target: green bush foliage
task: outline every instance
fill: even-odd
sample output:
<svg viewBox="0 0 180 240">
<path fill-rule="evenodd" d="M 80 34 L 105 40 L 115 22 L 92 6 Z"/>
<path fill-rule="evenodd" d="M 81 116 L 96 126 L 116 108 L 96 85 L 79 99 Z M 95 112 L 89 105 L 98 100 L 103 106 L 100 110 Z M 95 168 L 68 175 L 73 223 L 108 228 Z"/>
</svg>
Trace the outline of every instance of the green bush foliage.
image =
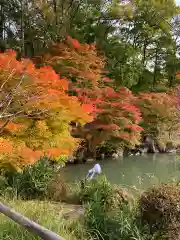
<svg viewBox="0 0 180 240">
<path fill-rule="evenodd" d="M 110 240 L 117 240 L 121 239 L 125 240 L 134 239 L 143 239 L 143 234 L 139 225 L 138 226 L 139 220 L 136 218 L 138 209 L 137 211 L 136 205 L 131 205 L 129 200 L 130 198 L 127 192 L 119 187 L 113 186 L 109 183 L 105 176 L 101 176 L 86 183 L 81 191 L 81 200 L 85 203 L 85 225 L 88 230 L 93 232 L 94 237 L 98 239 Z"/>
<path fill-rule="evenodd" d="M 24 170 L 23 172 L 17 172 L 12 175 L 8 179 L 10 186 L 11 186 L 17 190 L 17 195 L 24 199 L 37 199 L 35 198 L 42 199 L 48 196 L 48 189 L 49 183 L 54 175 L 55 171 L 51 163 L 48 158 L 44 157 L 42 157 L 37 163 L 32 166 L 27 166 Z"/>
<path fill-rule="evenodd" d="M 106 177 L 102 175 L 103 176 L 97 177 L 96 178 L 89 181 L 87 180 L 81 184 L 80 193 L 80 202 L 85 203 L 83 204 L 93 202 L 97 204 L 102 204 L 100 205 L 104 207 L 104 211 L 110 211 L 115 208 L 119 207 L 122 203 L 127 203 L 129 197 L 128 193 L 124 190 L 116 186 L 112 186 L 109 182 Z"/>
</svg>

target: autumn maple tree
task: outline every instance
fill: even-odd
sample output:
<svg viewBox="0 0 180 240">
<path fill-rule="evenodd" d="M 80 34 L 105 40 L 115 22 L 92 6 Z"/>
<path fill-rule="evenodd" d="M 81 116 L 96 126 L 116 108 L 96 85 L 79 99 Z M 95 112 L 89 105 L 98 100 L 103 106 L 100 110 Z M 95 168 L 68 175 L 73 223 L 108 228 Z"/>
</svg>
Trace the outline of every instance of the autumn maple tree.
<svg viewBox="0 0 180 240">
<path fill-rule="evenodd" d="M 134 145 L 139 144 L 140 134 L 143 130 L 142 126 L 137 125 L 141 122 L 141 113 L 139 109 L 132 103 L 135 99 L 131 91 L 126 88 L 120 88 L 115 90 L 111 87 L 104 86 L 95 91 L 89 90 L 81 92 L 81 90 L 78 90 L 78 98 L 85 104 L 94 106 L 93 111 L 94 120 L 91 124 L 91 127 L 89 131 L 86 128 L 86 137 L 90 143 L 92 149 L 94 149 L 97 145 L 107 141 L 111 141 L 120 145 L 124 145 L 133 147 Z"/>
<path fill-rule="evenodd" d="M 154 93 L 150 92 L 140 93 L 137 96 L 136 104 L 142 112 L 143 124 L 144 129 L 146 129 L 146 134 L 149 134 L 153 136 L 159 141 L 160 145 L 166 144 L 162 141 L 166 141 L 165 135 L 168 131 L 168 134 L 174 133 L 178 131 L 179 125 L 179 119 L 180 113 L 177 109 L 177 105 L 178 99 L 176 95 L 175 90 L 172 89 L 168 91 L 170 92 Z"/>
<path fill-rule="evenodd" d="M 104 71 L 105 65 L 105 58 L 99 53 L 94 45 L 81 44 L 76 40 L 69 37 L 68 38 L 66 43 L 56 44 L 51 47 L 47 53 L 40 56 L 35 60 L 36 64 L 46 65 L 47 64 L 51 65 L 57 73 L 61 73 L 70 80 L 70 84 L 69 93 L 76 96 L 86 109 L 86 111 L 91 112 L 94 119 L 90 125 L 91 125 L 90 129 L 86 128 L 81 129 L 82 137 L 84 137 L 88 143 L 89 148 L 93 151 L 98 145 L 106 141 L 117 141 L 122 144 L 133 146 L 139 142 L 140 134 L 143 129 L 138 125 L 141 120 L 141 115 L 140 111 L 132 102 L 136 99 L 128 88 L 119 88 L 115 90 L 112 80 L 106 77 L 106 72 Z M 79 127 L 77 131 L 80 131 Z"/>
<path fill-rule="evenodd" d="M 102 79 L 105 63 L 104 57 L 96 51 L 96 46 L 92 44 L 91 45 L 87 44 L 81 44 L 75 39 L 68 37 L 65 42 L 57 43 L 50 46 L 47 51 L 33 59 L 36 64 L 41 66 L 48 65 L 52 66 L 56 72 L 61 74 L 65 77 L 67 77 L 70 84 L 71 89 L 75 87 L 86 88 L 96 87 L 100 79 Z"/>
<path fill-rule="evenodd" d="M 172 129 L 177 129 L 177 111 L 175 110 L 177 101 L 173 90 L 167 93 L 141 93 L 134 95 L 128 88 L 115 86 L 113 80 L 106 77 L 104 57 L 99 53 L 94 45 L 81 44 L 76 40 L 68 36 L 67 43 L 54 44 L 47 52 L 33 59 L 33 62 L 27 59 L 16 60 L 16 53 L 10 50 L 0 55 L 0 160 L 1 166 L 8 166 L 21 169 L 28 164 L 32 164 L 45 154 L 52 158 L 61 159 L 61 157 L 71 155 L 81 141 L 79 138 L 73 138 L 71 134 L 70 122 L 79 123 L 78 127 L 79 137 L 85 139 L 91 152 L 95 151 L 96 147 L 107 142 L 111 142 L 120 146 L 125 146 L 132 147 L 140 143 L 142 132 L 149 133 Z M 87 123 L 84 127 L 79 127 Z"/>
<path fill-rule="evenodd" d="M 108 141 L 112 142 L 114 144 L 131 147 L 139 144 L 141 139 L 142 133 L 147 134 L 154 132 L 158 133 L 158 128 L 162 132 L 164 128 L 172 128 L 172 121 L 174 122 L 173 127 L 177 126 L 175 122 L 177 120 L 175 112 L 175 107 L 176 101 L 172 91 L 167 93 L 142 93 L 134 95 L 131 91 L 124 87 L 118 87 L 114 84 L 113 80 L 108 78 L 105 71 L 105 58 L 99 53 L 94 45 L 81 44 L 75 39 L 68 37 L 67 41 L 59 44 L 55 44 L 49 48 L 48 52 L 35 59 L 36 64 L 40 64 L 42 66 L 51 65 L 56 72 L 61 74 L 69 80 L 69 94 L 77 97 L 79 101 L 83 104 L 86 111 L 90 112 L 93 117 L 93 121 L 84 128 L 78 128 L 77 130 L 83 138 L 85 138 L 89 148 L 93 151 L 95 150 L 97 146 Z"/>
<path fill-rule="evenodd" d="M 77 97 L 68 95 L 68 82 L 66 79 L 59 77 L 51 67 L 45 66 L 37 69 L 31 61 L 27 59 L 16 60 L 16 53 L 10 50 L 0 55 L 0 167 L 8 167 L 20 169 L 29 164 L 32 164 L 39 159 L 39 157 L 45 154 L 50 157 L 57 159 L 60 159 L 62 155 L 69 156 L 79 143 L 79 139 L 74 139 L 70 133 L 70 123 L 73 121 L 83 124 L 92 120 L 86 111 L 86 108 L 78 101 Z"/>
</svg>

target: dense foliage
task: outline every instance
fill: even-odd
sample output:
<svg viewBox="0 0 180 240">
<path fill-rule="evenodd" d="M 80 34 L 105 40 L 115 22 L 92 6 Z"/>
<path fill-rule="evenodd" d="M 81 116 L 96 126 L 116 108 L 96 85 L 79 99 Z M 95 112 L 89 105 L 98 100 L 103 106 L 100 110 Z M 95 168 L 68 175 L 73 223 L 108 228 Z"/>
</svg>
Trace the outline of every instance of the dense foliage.
<svg viewBox="0 0 180 240">
<path fill-rule="evenodd" d="M 167 132 L 175 132 L 178 127 L 178 116 L 179 112 L 176 111 L 177 99 L 175 92 L 171 89 L 166 92 L 152 92 L 148 91 L 134 95 L 128 88 L 114 86 L 113 80 L 108 78 L 104 70 L 105 58 L 97 50 L 96 46 L 85 44 L 81 44 L 76 40 L 68 36 L 68 42 L 61 44 L 57 44 L 51 47 L 48 52 L 35 59 L 35 63 L 42 65 L 50 64 L 56 71 L 61 73 L 70 80 L 70 89 L 69 94 L 77 96 L 80 101 L 91 111 L 94 117 L 94 121 L 90 124 L 82 131 L 81 136 L 86 139 L 89 150 L 92 151 L 99 145 L 109 142 L 113 143 L 114 146 L 124 146 L 133 147 L 139 144 L 139 140 L 141 139 L 141 133 L 144 129 L 146 134 L 150 134 L 157 138 L 158 142 L 162 145 L 167 143 L 167 139 L 163 142 L 164 135 L 163 134 Z M 78 131 L 80 135 L 80 130 L 78 127 Z"/>
<path fill-rule="evenodd" d="M 179 7 L 175 5 L 175 0 L 146 0 L 120 1 L 114 0 L 110 1 L 104 0 L 84 0 L 80 1 L 60 0 L 37 1 L 31 0 L 26 1 L 18 0 L 0 2 L 1 10 L 0 27 L 1 45 L 1 49 L 12 48 L 16 49 L 21 55 L 30 57 L 36 56 L 43 51 L 53 42 L 59 42 L 69 35 L 83 43 L 93 44 L 96 43 L 99 49 L 104 52 L 107 58 L 106 66 L 110 77 L 116 81 L 116 83 L 132 88 L 137 91 L 140 89 L 153 89 L 158 90 L 167 86 L 171 86 L 175 84 L 176 80 L 176 71 L 180 68 L 179 60 L 176 53 L 179 52 Z"/>
<path fill-rule="evenodd" d="M 177 100 L 174 91 L 175 84 L 179 81 L 178 73 L 180 64 L 178 56 L 179 50 L 179 9 L 172 0 L 164 1 L 157 0 L 145 1 L 105 1 L 71 1 L 67 0 L 39 1 L 12 1 L 1 2 L 0 23 L 0 79 L 1 83 L 0 102 L 0 120 L 1 166 L 22 169 L 25 165 L 34 163 L 43 154 L 64 161 L 79 146 L 80 138 L 86 141 L 89 151 L 93 152 L 99 146 L 107 144 L 118 147 L 133 147 L 140 144 L 142 135 L 152 134 L 163 146 L 174 135 L 178 128 L 178 118 L 179 111 L 174 111 Z M 72 137 L 70 126 L 72 122 L 76 124 L 76 138 Z M 17 51 L 17 61 L 15 52 L 11 50 L 4 51 L 11 48 Z M 89 122 L 83 129 L 77 123 L 81 125 Z"/>
<path fill-rule="evenodd" d="M 92 109 L 92 115 L 94 116 L 94 120 L 91 125 L 93 126 L 90 131 L 85 131 L 85 137 L 88 137 L 92 149 L 105 140 L 114 139 L 122 144 L 123 140 L 128 144 L 133 145 L 138 142 L 140 135 L 139 133 L 143 130 L 138 124 L 141 120 L 141 114 L 138 108 L 133 103 L 135 98 L 129 89 L 120 87 L 114 90 L 112 83 L 112 80 L 104 76 L 104 58 L 98 54 L 95 46 L 84 44 L 80 44 L 78 41 L 68 37 L 68 44 L 61 44 L 53 46 L 48 53 L 36 59 L 36 63 L 43 64 L 50 64 L 57 72 L 61 72 L 66 77 L 71 80 L 70 85 L 70 94 L 76 95 L 81 102 L 90 110 Z"/>
<path fill-rule="evenodd" d="M 115 149 L 132 148 L 142 145 L 142 140 L 149 136 L 153 143 L 164 148 L 169 141 L 177 143 L 179 138 L 178 134 L 180 114 L 179 103 L 180 62 L 179 58 L 180 48 L 180 9 L 173 0 L 135 0 L 129 1 L 109 0 L 0 0 L 0 170 L 1 176 L 0 180 L 1 190 L 0 194 L 5 195 L 9 191 L 24 199 L 48 197 L 55 201 L 66 201 L 85 204 L 85 213 L 82 234 L 74 230 L 71 224 L 69 232 L 73 232 L 74 239 L 141 239 L 161 239 L 162 233 L 167 232 L 166 240 L 174 235 L 176 240 L 179 236 L 179 203 L 180 197 L 179 186 L 163 185 L 159 188 L 153 188 L 142 195 L 139 206 L 131 208 L 122 189 L 112 187 L 105 178 L 78 185 L 71 188 L 61 180 L 61 176 L 55 174 L 51 160 L 64 164 L 78 149 L 81 144 L 94 157 L 99 147 Z M 9 236 L 6 231 L 2 238 Z M 168 230 L 175 227 L 177 231 Z M 57 220 L 59 226 L 59 216 Z"/>
<path fill-rule="evenodd" d="M 74 139 L 70 134 L 70 122 L 75 121 L 82 124 L 92 119 L 86 112 L 84 107 L 80 103 L 76 97 L 68 96 L 66 92 L 68 89 L 68 84 L 67 80 L 60 78 L 51 67 L 42 67 L 37 69 L 30 60 L 25 59 L 21 59 L 21 61 L 16 61 L 16 53 L 12 51 L 9 51 L 0 55 L 0 71 L 1 91 L 0 95 L 1 101 L 0 112 L 1 136 L 0 141 L 1 165 L 12 167 L 17 169 L 35 162 L 40 156 L 45 154 L 50 157 L 58 159 L 62 156 L 68 156 L 78 144 L 78 139 Z"/>
<path fill-rule="evenodd" d="M 171 138 L 171 134 L 175 134 L 176 132 L 176 139 L 178 138 L 177 133 L 177 132 L 179 128 L 179 119 L 180 113 L 177 109 L 177 105 L 178 101 L 176 94 L 175 89 L 172 92 L 172 90 L 167 92 L 157 93 L 153 93 L 149 92 L 141 93 L 138 94 L 137 103 L 137 105 L 140 109 L 142 113 L 143 122 L 142 124 L 144 128 L 145 130 L 146 128 L 146 134 L 150 134 L 153 135 L 161 146 L 165 147 L 166 143 L 167 143 L 168 139 L 166 135 L 168 133 Z"/>
</svg>

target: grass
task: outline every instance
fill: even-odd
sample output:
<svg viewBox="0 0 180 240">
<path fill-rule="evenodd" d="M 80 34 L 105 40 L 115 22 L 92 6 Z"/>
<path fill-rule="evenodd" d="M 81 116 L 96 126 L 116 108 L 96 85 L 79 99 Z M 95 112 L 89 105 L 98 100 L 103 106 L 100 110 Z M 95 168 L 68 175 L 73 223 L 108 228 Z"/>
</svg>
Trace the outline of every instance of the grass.
<svg viewBox="0 0 180 240">
<path fill-rule="evenodd" d="M 90 236 L 87 236 L 82 227 L 82 225 L 75 220 L 66 220 L 61 216 L 65 213 L 73 209 L 66 205 L 47 202 L 33 201 L 28 201 L 14 200 L 6 202 L 7 205 L 12 208 L 16 211 L 20 213 L 50 230 L 58 234 L 67 240 L 72 240 L 91 239 Z M 0 240 L 15 240 L 13 239 L 20 240 L 36 240 L 41 238 L 36 237 L 32 235 L 21 227 L 5 216 L 1 214 L 0 217 Z"/>
<path fill-rule="evenodd" d="M 165 230 L 160 228 L 153 232 L 148 221 L 143 220 L 144 205 L 142 205 L 142 197 L 145 195 L 139 195 L 134 198 L 120 187 L 112 185 L 109 183 L 105 176 L 100 176 L 93 180 L 86 182 L 83 187 L 79 184 L 72 185 L 71 187 L 67 185 L 66 194 L 66 199 L 63 194 L 63 200 L 67 199 L 66 204 L 61 202 L 62 194 L 60 183 L 61 181 L 57 182 L 55 190 L 56 194 L 55 199 L 41 201 L 35 200 L 24 201 L 19 199 L 17 200 L 15 193 L 9 196 L 9 192 L 6 191 L 1 200 L 11 208 L 52 231 L 58 234 L 67 240 L 125 240 L 162 240 L 161 234 Z M 156 203 L 158 201 L 158 206 L 162 206 L 167 205 L 166 211 L 161 214 L 165 222 L 172 216 L 172 209 L 175 209 L 175 213 L 179 212 L 174 206 L 178 206 L 180 194 L 179 184 L 175 186 L 171 183 L 169 189 L 167 185 L 161 185 L 157 187 L 154 187 L 146 192 L 145 199 L 149 196 L 151 201 L 146 203 L 150 216 L 152 211 L 157 212 Z M 32 235 L 21 227 L 5 216 L 0 213 L 0 240 L 15 240 L 38 240 L 39 238 Z M 83 203 L 83 218 L 79 212 L 74 210 L 80 209 L 79 206 L 71 205 L 68 203 L 79 203 L 79 202 Z M 159 195 L 159 189 L 163 188 L 162 194 Z M 172 234 L 168 229 L 165 234 Z M 176 222 L 180 224 L 179 217 Z M 180 231 L 176 232 L 180 237 Z M 178 199 L 174 201 L 174 196 Z M 166 214 L 170 212 L 170 216 Z M 168 189 L 168 194 L 165 193 Z M 12 196 L 15 197 L 12 201 Z M 151 215 L 149 220 L 152 220 Z"/>
<path fill-rule="evenodd" d="M 14 200 L 6 202 L 7 205 L 20 213 L 50 230 L 58 234 L 66 240 L 103 240 L 110 239 L 117 240 L 121 239 L 126 240 L 155 240 L 152 238 L 148 238 L 140 231 L 142 230 L 134 221 L 134 212 L 129 209 L 125 209 L 116 216 L 107 219 L 102 216 L 99 216 L 98 210 L 95 210 L 96 204 L 90 204 L 89 207 L 90 207 L 87 211 L 86 222 L 88 218 L 89 222 L 85 224 L 77 220 L 64 220 L 63 215 L 73 209 L 72 205 L 68 205 L 59 203 L 54 203 L 46 201 L 30 201 Z M 0 217 L 0 240 L 40 240 L 40 238 L 34 236 L 5 216 L 1 214 Z M 104 233 L 107 232 L 108 234 Z"/>
</svg>

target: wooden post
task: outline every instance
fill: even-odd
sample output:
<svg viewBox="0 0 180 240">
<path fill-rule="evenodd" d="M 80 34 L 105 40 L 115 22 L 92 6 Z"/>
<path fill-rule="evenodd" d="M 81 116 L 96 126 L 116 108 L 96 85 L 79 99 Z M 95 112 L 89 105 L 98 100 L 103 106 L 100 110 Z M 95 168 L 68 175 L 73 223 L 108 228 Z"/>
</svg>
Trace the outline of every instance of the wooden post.
<svg viewBox="0 0 180 240">
<path fill-rule="evenodd" d="M 66 240 L 61 237 L 53 232 L 43 227 L 27 218 L 11 209 L 2 203 L 0 201 L 0 212 L 4 214 L 6 216 L 13 220 L 13 221 L 17 223 L 21 226 L 25 228 L 30 232 L 40 237 L 44 240 Z"/>
</svg>

